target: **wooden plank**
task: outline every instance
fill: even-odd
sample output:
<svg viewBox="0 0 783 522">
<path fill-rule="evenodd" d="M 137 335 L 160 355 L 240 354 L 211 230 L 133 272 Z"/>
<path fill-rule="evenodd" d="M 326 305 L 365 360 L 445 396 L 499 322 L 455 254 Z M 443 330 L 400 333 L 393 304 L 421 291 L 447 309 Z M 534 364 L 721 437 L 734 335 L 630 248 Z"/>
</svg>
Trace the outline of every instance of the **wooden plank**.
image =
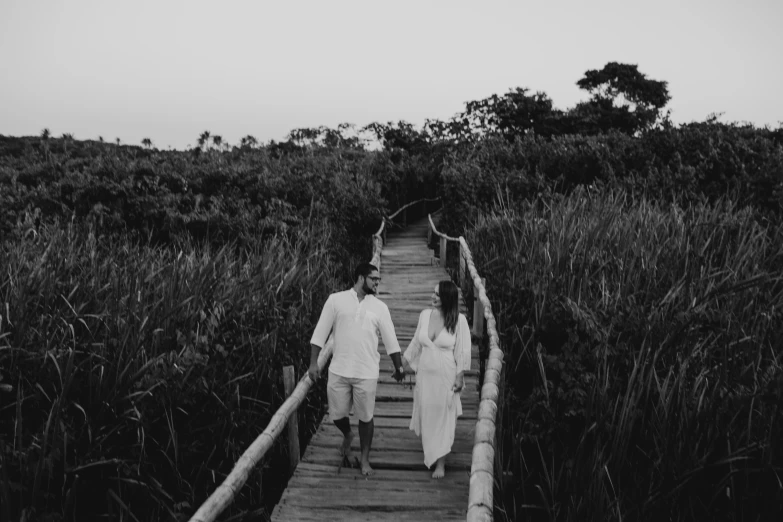
<svg viewBox="0 0 783 522">
<path fill-rule="evenodd" d="M 284 505 L 278 505 L 273 512 L 272 520 L 284 520 L 288 522 L 321 522 L 330 521 L 359 522 L 419 522 L 423 520 L 430 521 L 464 521 L 466 516 L 466 510 L 454 508 L 440 508 L 425 510 L 407 510 L 404 504 L 393 511 L 377 511 L 369 512 L 363 511 L 341 510 L 335 513 L 327 512 L 318 508 L 306 508 Z"/>
<path fill-rule="evenodd" d="M 400 470 L 378 469 L 374 475 L 366 477 L 359 474 L 347 473 L 343 469 L 339 474 L 334 466 L 302 462 L 298 466 L 295 476 L 297 480 L 303 480 L 307 478 L 321 478 L 338 482 L 351 481 L 355 483 L 364 483 L 383 482 L 388 488 L 394 488 L 401 484 L 414 484 L 419 488 L 424 483 L 431 484 L 435 487 L 439 487 L 440 481 L 432 481 L 431 473 L 425 470 Z M 459 487 L 469 485 L 469 476 L 462 473 L 447 474 L 442 480 L 444 484 Z"/>
<path fill-rule="evenodd" d="M 412 411 L 412 402 L 394 401 L 389 401 L 376 404 L 375 417 L 383 416 L 388 417 L 399 417 L 410 418 Z M 463 400 L 463 414 L 460 418 L 473 419 L 477 418 L 478 404 L 471 401 L 467 401 Z"/>
<path fill-rule="evenodd" d="M 390 451 L 394 450 L 421 451 L 421 440 L 412 430 L 404 429 L 402 430 L 380 430 L 373 438 L 372 450 Z M 337 427 L 330 430 L 320 430 L 310 441 L 309 445 L 318 447 L 327 448 L 336 452 L 342 441 L 342 436 Z M 465 431 L 459 431 L 455 436 L 455 441 L 452 447 L 452 452 L 471 452 L 473 443 L 472 433 Z M 359 452 L 359 437 L 355 437 L 352 446 L 352 451 Z"/>
<path fill-rule="evenodd" d="M 315 508 L 325 510 L 346 508 L 360 511 L 381 510 L 385 511 L 395 507 L 410 507 L 416 505 L 416 496 L 425 496 L 412 490 L 397 491 L 384 488 L 367 489 L 358 494 L 350 487 L 337 488 L 330 485 L 328 488 L 323 487 L 319 488 L 293 486 L 289 486 L 291 493 L 285 503 L 293 506 Z M 462 500 L 462 492 L 453 488 L 431 488 L 425 492 L 427 501 L 426 509 L 430 511 L 435 504 L 449 509 L 459 505 Z"/>
<path fill-rule="evenodd" d="M 376 398 L 376 402 L 382 402 L 388 400 L 403 400 L 412 401 L 412 389 L 408 387 L 404 387 L 400 384 L 396 383 L 391 384 L 379 383 L 377 387 Z M 461 399 L 463 402 L 467 400 L 478 400 L 479 392 L 477 384 L 473 386 L 467 383 L 461 394 Z M 477 379 L 473 377 L 466 380 Z"/>
<path fill-rule="evenodd" d="M 421 450 L 392 450 L 384 451 L 376 449 L 374 445 L 370 457 L 370 461 L 374 469 L 413 469 L 426 470 L 423 460 L 423 454 Z M 334 466 L 336 470 L 341 465 L 341 457 L 337 452 L 336 448 L 317 447 L 309 445 L 301 461 Z M 457 472 L 469 472 L 472 459 L 471 453 L 450 453 L 446 458 L 446 474 Z M 463 492 L 467 504 L 467 491 Z M 291 481 L 288 486 L 291 487 Z"/>
<path fill-rule="evenodd" d="M 406 373 L 406 376 L 402 383 L 397 383 L 395 379 L 393 379 L 391 375 L 393 371 L 393 365 L 391 361 L 387 359 L 387 361 L 382 360 L 381 365 L 379 379 L 379 383 L 401 386 L 404 387 L 415 384 L 416 380 L 416 375 L 412 372 Z M 468 386 L 474 385 L 478 386 L 477 372 L 478 366 L 478 359 L 477 357 L 473 360 L 472 367 L 476 369 L 465 373 L 465 385 Z M 408 372 L 409 369 L 406 364 L 406 372 Z"/>
<path fill-rule="evenodd" d="M 375 473 L 367 478 L 356 468 L 342 466 L 338 450 L 343 436 L 326 416 L 309 443 L 299 464 L 272 515 L 272 521 L 322 522 L 326 520 L 396 522 L 414 521 L 465 520 L 468 505 L 469 475 L 472 458 L 473 438 L 479 407 L 478 368 L 478 347 L 473 345 L 472 370 L 466 374 L 466 386 L 461 395 L 463 415 L 458 418 L 454 444 L 447 458 L 445 479 L 434 480 L 424 465 L 420 439 L 409 428 L 416 375 L 409 375 L 402 384 L 391 378 L 393 366 L 380 342 L 381 359 L 374 418 L 375 432 L 370 457 Z M 434 286 L 448 276 L 426 244 L 427 224 L 426 218 L 405 229 L 393 228 L 389 231 L 381 262 L 382 281 L 378 296 L 389 308 L 401 348 L 406 349 L 414 333 L 420 312 L 429 306 Z M 355 457 L 359 455 L 358 421 L 352 414 L 349 418 L 356 435 L 351 446 Z M 465 313 L 464 301 L 460 309 Z"/>
</svg>

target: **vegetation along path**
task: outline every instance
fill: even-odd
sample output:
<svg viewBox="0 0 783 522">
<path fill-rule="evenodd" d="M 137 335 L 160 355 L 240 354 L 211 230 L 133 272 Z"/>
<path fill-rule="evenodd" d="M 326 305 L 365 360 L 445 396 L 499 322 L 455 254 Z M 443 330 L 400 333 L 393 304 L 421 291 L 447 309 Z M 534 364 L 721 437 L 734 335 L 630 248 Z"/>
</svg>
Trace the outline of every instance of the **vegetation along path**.
<svg viewBox="0 0 783 522">
<path fill-rule="evenodd" d="M 408 429 L 412 407 L 414 376 L 406 376 L 404 383 L 396 383 L 391 377 L 392 365 L 381 344 L 381 366 L 375 410 L 375 432 L 370 459 L 376 473 L 369 477 L 362 476 L 358 468 L 341 468 L 338 450 L 342 435 L 326 416 L 313 437 L 272 516 L 272 521 L 320 521 L 329 520 L 362 521 L 465 520 L 468 504 L 469 478 L 474 429 L 479 401 L 478 376 L 478 348 L 474 343 L 472 369 L 466 376 L 462 398 L 464 414 L 458 419 L 455 442 L 447 461 L 446 478 L 435 481 L 424 465 L 420 439 Z M 378 295 L 389 307 L 403 352 L 415 332 L 419 312 L 428 306 L 436 282 L 449 277 L 427 246 L 427 222 L 425 218 L 398 232 L 390 233 L 381 258 L 382 283 Z M 354 455 L 359 453 L 359 437 L 354 437 Z M 354 431 L 358 431 L 358 421 L 352 416 L 351 421 Z"/>
</svg>

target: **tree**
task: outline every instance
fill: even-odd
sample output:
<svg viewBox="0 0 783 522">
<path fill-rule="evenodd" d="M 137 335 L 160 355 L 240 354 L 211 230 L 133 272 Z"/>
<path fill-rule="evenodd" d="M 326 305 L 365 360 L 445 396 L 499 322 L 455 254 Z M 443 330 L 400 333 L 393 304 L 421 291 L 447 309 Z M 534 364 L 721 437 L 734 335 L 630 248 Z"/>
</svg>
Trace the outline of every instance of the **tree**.
<svg viewBox="0 0 783 522">
<path fill-rule="evenodd" d="M 208 130 L 202 133 L 199 137 L 197 142 L 200 148 L 204 148 L 206 146 L 208 147 L 211 134 Z"/>
<path fill-rule="evenodd" d="M 149 138 L 143 138 L 141 142 L 144 147 L 148 149 L 151 149 L 153 144 L 151 139 Z"/>
<path fill-rule="evenodd" d="M 240 139 L 240 147 L 243 148 L 247 147 L 252 148 L 257 146 L 258 145 L 258 141 L 255 137 L 251 135 L 248 135 Z"/>
<path fill-rule="evenodd" d="M 61 137 L 63 141 L 63 144 L 64 152 L 67 156 L 68 149 L 68 144 L 72 142 L 74 137 L 72 133 L 63 133 Z"/>
<path fill-rule="evenodd" d="M 324 127 L 320 127 L 316 128 L 297 128 L 290 131 L 286 140 L 300 147 L 312 148 L 319 145 L 319 140 L 322 136 L 324 132 Z"/>
<path fill-rule="evenodd" d="M 44 151 L 44 155 L 46 159 L 51 159 L 50 153 L 49 142 L 51 134 L 48 128 L 44 128 L 41 132 L 40 135 L 42 142 L 42 147 Z"/>
<path fill-rule="evenodd" d="M 475 137 L 471 131 L 469 121 L 460 114 L 447 121 L 443 121 L 438 119 L 425 119 L 424 130 L 432 141 L 437 142 L 470 141 Z"/>
<path fill-rule="evenodd" d="M 653 127 L 661 118 L 661 112 L 671 98 L 668 92 L 668 82 L 650 79 L 639 71 L 637 65 L 609 62 L 600 70 L 588 70 L 582 79 L 577 82 L 577 86 L 591 94 L 591 100 L 579 104 L 571 111 L 571 115 L 584 124 L 582 131 L 587 133 L 604 132 L 611 129 L 615 129 L 631 134 Z"/>
<path fill-rule="evenodd" d="M 212 138 L 213 145 L 220 150 L 223 140 L 221 136 L 219 135 L 213 135 Z"/>
<path fill-rule="evenodd" d="M 530 94 L 528 88 L 516 88 L 511 90 L 503 96 L 493 95 L 482 100 L 466 102 L 466 110 L 457 117 L 462 120 L 461 128 L 472 134 L 499 134 L 507 139 L 512 140 L 530 131 L 541 133 L 544 124 L 553 111 L 552 101 L 543 91 Z"/>
<path fill-rule="evenodd" d="M 419 131 L 411 124 L 405 121 L 398 121 L 397 123 L 389 122 L 385 124 L 374 122 L 361 129 L 363 131 L 367 131 L 371 132 L 386 150 L 401 149 L 411 153 L 416 153 L 424 150 L 428 150 L 430 137 L 426 129 Z"/>
</svg>

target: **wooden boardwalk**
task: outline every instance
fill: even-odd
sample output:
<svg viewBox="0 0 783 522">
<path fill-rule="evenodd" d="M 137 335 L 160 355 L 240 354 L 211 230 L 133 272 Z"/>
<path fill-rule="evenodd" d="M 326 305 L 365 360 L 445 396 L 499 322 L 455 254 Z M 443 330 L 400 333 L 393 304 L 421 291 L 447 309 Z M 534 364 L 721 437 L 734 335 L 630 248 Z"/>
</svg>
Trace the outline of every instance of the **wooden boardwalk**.
<svg viewBox="0 0 783 522">
<path fill-rule="evenodd" d="M 341 468 L 338 449 L 341 439 L 340 431 L 325 417 L 309 444 L 302 459 L 272 515 L 272 521 L 418 521 L 465 520 L 468 505 L 469 477 L 474 428 L 479 404 L 478 373 L 478 350 L 474 344 L 472 370 L 465 380 L 466 386 L 462 393 L 463 415 L 458 418 L 455 442 L 446 462 L 446 478 L 436 481 L 424 465 L 420 439 L 408 429 L 412 407 L 412 386 L 416 377 L 406 377 L 404 383 L 397 383 L 391 378 L 392 364 L 381 345 L 381 366 L 375 410 L 375 431 L 370 459 L 375 471 L 373 476 L 363 477 L 357 468 Z M 404 351 L 415 331 L 420 311 L 428 306 L 436 282 L 449 277 L 426 244 L 427 224 L 426 218 L 399 232 L 389 233 L 382 255 L 381 270 L 382 281 L 378 297 L 388 304 L 401 347 Z M 354 455 L 359 456 L 358 422 L 352 415 L 351 422 L 355 435 L 353 449 Z"/>
</svg>

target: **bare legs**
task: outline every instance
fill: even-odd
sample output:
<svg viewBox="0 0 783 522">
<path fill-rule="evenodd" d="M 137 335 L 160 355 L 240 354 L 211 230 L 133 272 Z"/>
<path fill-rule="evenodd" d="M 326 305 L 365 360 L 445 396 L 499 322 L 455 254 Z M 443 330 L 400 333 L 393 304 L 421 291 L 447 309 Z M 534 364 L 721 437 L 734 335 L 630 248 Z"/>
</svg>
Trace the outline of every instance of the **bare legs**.
<svg viewBox="0 0 783 522">
<path fill-rule="evenodd" d="M 369 458 L 374 431 L 374 420 L 370 418 L 370 421 L 366 422 L 359 421 L 359 429 L 361 452 L 361 471 L 363 475 L 371 475 L 375 472 L 370 465 Z"/>
<path fill-rule="evenodd" d="M 444 456 L 439 458 L 436 462 L 436 467 L 432 475 L 432 478 L 437 479 L 442 479 L 445 475 L 445 462 L 446 456 Z"/>
<path fill-rule="evenodd" d="M 368 422 L 359 421 L 359 432 L 361 452 L 361 462 L 360 460 L 361 471 L 363 475 L 371 475 L 375 472 L 370 465 L 369 458 L 374 431 L 374 422 L 372 419 Z M 351 463 L 351 446 L 354 436 L 350 426 L 349 418 L 345 417 L 334 421 L 334 423 L 342 433 L 344 438 L 340 448 L 340 453 L 344 459 Z"/>
<path fill-rule="evenodd" d="M 344 438 L 340 448 L 340 454 L 345 462 L 346 460 L 349 466 L 351 463 L 351 446 L 354 435 L 351 429 L 348 417 L 345 417 L 334 421 L 334 423 L 343 434 Z"/>
</svg>

